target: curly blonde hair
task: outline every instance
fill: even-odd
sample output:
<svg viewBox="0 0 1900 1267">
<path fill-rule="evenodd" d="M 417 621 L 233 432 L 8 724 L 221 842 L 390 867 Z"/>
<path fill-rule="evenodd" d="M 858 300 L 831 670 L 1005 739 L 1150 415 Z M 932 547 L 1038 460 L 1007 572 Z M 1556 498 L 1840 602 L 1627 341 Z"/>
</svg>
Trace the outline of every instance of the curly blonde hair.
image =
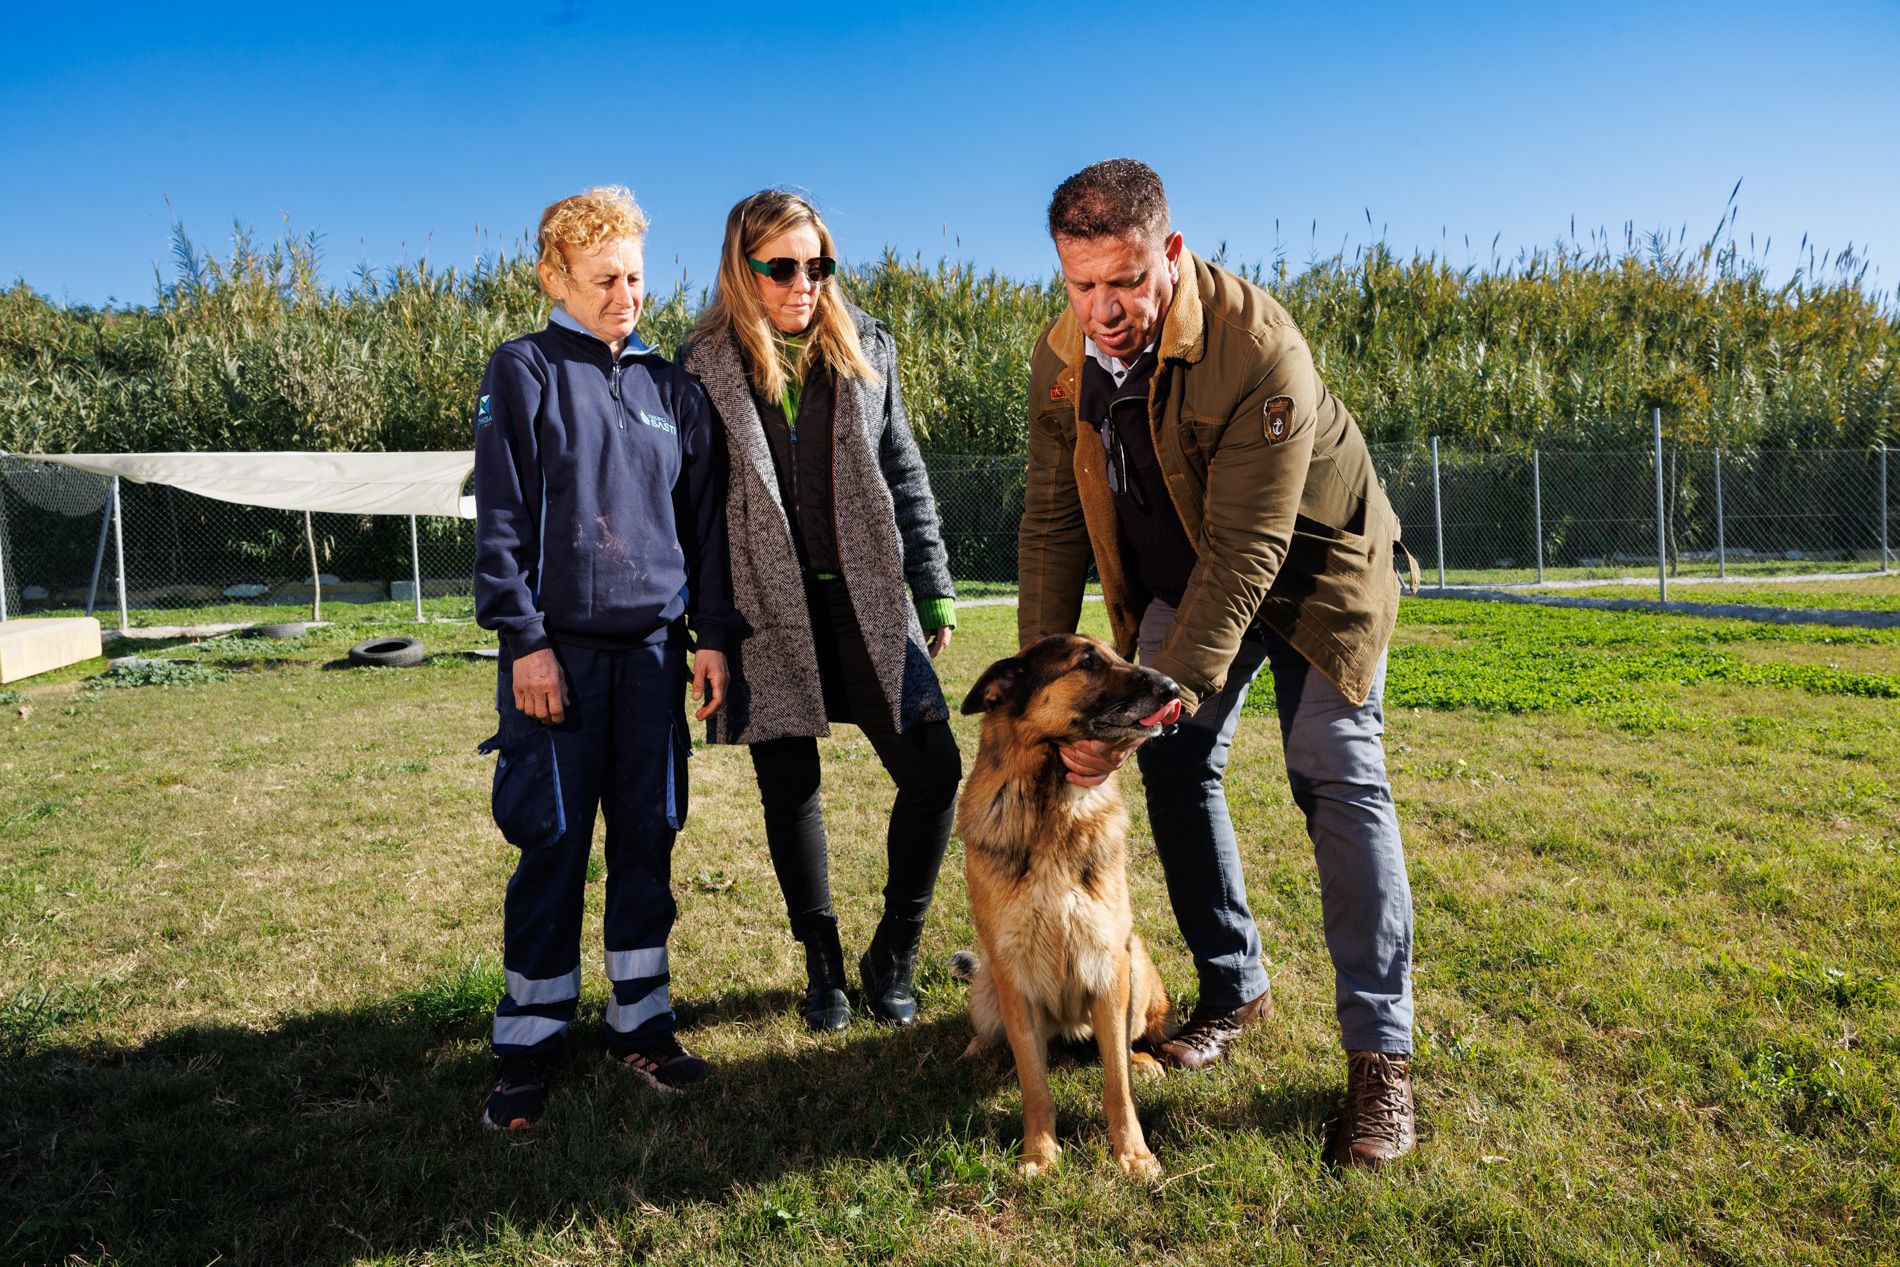
<svg viewBox="0 0 1900 1267">
<path fill-rule="evenodd" d="M 620 185 L 604 185 L 553 202 L 542 212 L 537 237 L 539 253 L 538 264 L 564 277 L 569 273 L 567 254 L 569 250 L 584 252 L 610 239 L 643 239 L 649 223 L 630 190 Z"/>
</svg>

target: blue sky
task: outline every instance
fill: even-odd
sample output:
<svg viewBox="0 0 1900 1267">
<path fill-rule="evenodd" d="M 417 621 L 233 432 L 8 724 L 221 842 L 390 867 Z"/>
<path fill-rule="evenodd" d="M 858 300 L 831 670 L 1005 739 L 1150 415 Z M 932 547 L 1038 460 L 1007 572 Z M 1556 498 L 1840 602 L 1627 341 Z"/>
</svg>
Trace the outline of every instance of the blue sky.
<svg viewBox="0 0 1900 1267">
<path fill-rule="evenodd" d="M 1401 251 L 1438 249 L 1462 265 L 1588 229 L 1679 229 L 1706 238 L 1740 178 L 1738 230 L 1785 276 L 1804 233 L 1824 248 L 1863 250 L 1891 293 L 1900 259 L 1900 5 L 1284 5 L 609 5 L 577 0 L 471 3 L 452 5 L 36 6 L 9 14 L 0 61 L 0 275 L 71 303 L 150 302 L 174 221 L 221 254 L 233 223 L 322 234 L 329 278 L 419 257 L 458 267 L 518 242 L 547 200 L 597 182 L 630 184 L 653 217 L 647 258 L 655 289 L 709 279 L 727 207 L 765 184 L 799 185 L 824 207 L 849 259 L 883 250 L 958 258 L 1020 276 L 1047 275 L 1054 263 L 1040 221 L 1052 185 L 1090 160 L 1128 153 L 1158 168 L 1189 246 L 1249 261 L 1302 261 L 1381 236 Z"/>
</svg>

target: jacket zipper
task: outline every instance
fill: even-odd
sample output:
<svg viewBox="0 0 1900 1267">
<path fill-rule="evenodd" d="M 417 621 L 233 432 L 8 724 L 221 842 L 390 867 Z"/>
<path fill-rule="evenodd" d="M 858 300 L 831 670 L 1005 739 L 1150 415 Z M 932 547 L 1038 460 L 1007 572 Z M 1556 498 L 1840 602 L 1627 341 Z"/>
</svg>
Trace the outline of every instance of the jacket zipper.
<svg viewBox="0 0 1900 1267">
<path fill-rule="evenodd" d="M 610 359 L 607 371 L 611 396 L 615 403 L 618 429 L 625 431 L 626 410 L 625 403 L 621 396 L 620 383 L 618 371 L 619 365 L 610 348 Z"/>
</svg>

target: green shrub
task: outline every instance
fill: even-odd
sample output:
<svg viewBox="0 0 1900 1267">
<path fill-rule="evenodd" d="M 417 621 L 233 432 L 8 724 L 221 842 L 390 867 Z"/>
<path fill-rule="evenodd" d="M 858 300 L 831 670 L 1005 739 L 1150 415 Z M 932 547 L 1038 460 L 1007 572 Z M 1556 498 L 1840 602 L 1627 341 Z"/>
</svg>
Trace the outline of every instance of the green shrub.
<svg viewBox="0 0 1900 1267">
<path fill-rule="evenodd" d="M 1900 416 L 1900 319 L 1888 297 L 1868 292 L 1857 256 L 1813 257 L 1781 285 L 1729 241 L 1692 248 L 1664 235 L 1603 236 L 1458 269 L 1435 254 L 1402 259 L 1382 243 L 1291 271 L 1283 261 L 1241 270 L 1271 289 L 1302 324 L 1328 386 L 1348 404 L 1375 445 L 1439 437 L 1494 448 L 1645 448 L 1651 407 L 1662 406 L 1675 444 L 1861 448 L 1895 438 L 1892 419 Z M 241 227 L 221 260 L 176 230 L 173 273 L 149 306 L 98 309 L 54 304 L 22 282 L 0 293 L 0 449 L 17 452 L 284 449 L 347 450 L 451 449 L 468 445 L 471 406 L 487 355 L 503 340 L 544 324 L 547 308 L 527 256 L 503 254 L 467 271 L 421 263 L 361 272 L 341 290 L 323 285 L 315 240 L 291 237 L 265 247 Z M 923 446 L 941 452 L 1019 452 L 1030 349 L 1064 300 L 1058 280 L 1019 281 L 963 265 L 886 254 L 847 273 L 839 284 L 895 333 L 908 409 Z M 641 333 L 662 349 L 675 349 L 706 295 L 681 289 L 650 297 Z"/>
</svg>

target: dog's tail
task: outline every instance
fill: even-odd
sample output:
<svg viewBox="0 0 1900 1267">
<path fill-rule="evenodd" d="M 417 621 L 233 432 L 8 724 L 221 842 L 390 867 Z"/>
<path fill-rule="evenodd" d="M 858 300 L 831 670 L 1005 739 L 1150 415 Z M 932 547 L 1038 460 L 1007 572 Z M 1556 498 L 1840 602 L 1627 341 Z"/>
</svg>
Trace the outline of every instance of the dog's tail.
<svg viewBox="0 0 1900 1267">
<path fill-rule="evenodd" d="M 967 984 L 974 980 L 980 961 L 974 952 L 967 950 L 958 950 L 951 955 L 949 961 L 949 971 L 952 977 Z"/>
</svg>

